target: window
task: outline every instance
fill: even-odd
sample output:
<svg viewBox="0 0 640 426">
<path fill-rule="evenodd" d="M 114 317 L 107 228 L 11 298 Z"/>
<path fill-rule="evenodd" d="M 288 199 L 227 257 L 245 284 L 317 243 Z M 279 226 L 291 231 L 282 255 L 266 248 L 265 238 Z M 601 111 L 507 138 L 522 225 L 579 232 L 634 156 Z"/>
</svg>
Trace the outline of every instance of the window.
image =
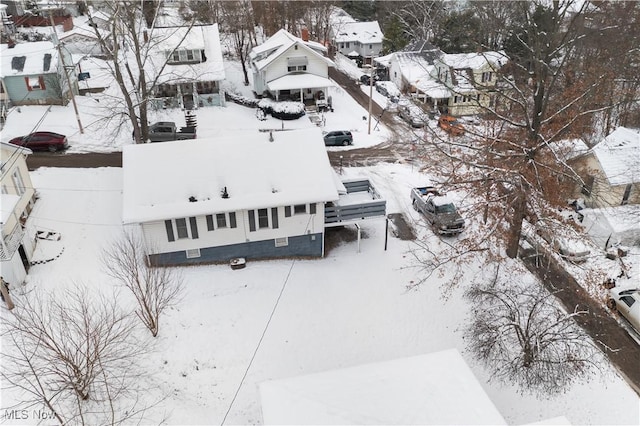
<svg viewBox="0 0 640 426">
<path fill-rule="evenodd" d="M 481 76 L 481 81 L 484 82 L 490 82 L 492 79 L 492 72 L 483 72 Z"/>
<path fill-rule="evenodd" d="M 279 247 L 288 246 L 288 237 L 281 237 L 275 239 L 275 247 Z"/>
<path fill-rule="evenodd" d="M 635 299 L 633 297 L 629 296 L 623 296 L 619 298 L 622 301 L 630 308 L 635 303 Z"/>
<path fill-rule="evenodd" d="M 187 224 L 185 218 L 175 219 L 177 235 L 178 240 L 179 239 L 189 238 L 188 231 Z"/>
<path fill-rule="evenodd" d="M 174 51 L 171 58 L 172 62 L 180 62 L 180 52 L 178 51 Z"/>
<path fill-rule="evenodd" d="M 165 226 L 167 234 L 168 240 L 170 242 L 176 241 L 175 240 L 175 238 L 173 230 L 173 225 L 171 220 L 165 220 Z"/>
<path fill-rule="evenodd" d="M 193 61 L 195 58 L 192 50 L 187 50 L 186 53 L 186 57 L 187 61 Z"/>
<path fill-rule="evenodd" d="M 272 223 L 272 227 L 273 229 L 277 229 L 278 227 L 278 210 L 277 208 L 273 208 L 271 209 Z"/>
<path fill-rule="evenodd" d="M 21 175 L 19 170 L 17 169 L 16 169 L 13 174 L 13 180 L 17 195 L 22 196 L 25 192 L 25 186 Z"/>
<path fill-rule="evenodd" d="M 294 214 L 305 214 L 306 212 L 306 204 L 302 204 L 298 205 L 294 205 Z"/>
<path fill-rule="evenodd" d="M 372 44 L 369 44 L 369 49 L 372 49 Z"/>
<path fill-rule="evenodd" d="M 622 202 L 621 204 L 624 205 L 628 204 L 630 195 L 632 188 L 632 184 L 627 184 L 624 192 Z"/>
<path fill-rule="evenodd" d="M 592 193 L 595 178 L 593 175 L 589 175 L 584 179 L 584 183 L 581 190 L 581 193 L 585 195 L 590 197 Z"/>
<path fill-rule="evenodd" d="M 196 217 L 191 217 L 189 218 L 191 233 L 191 237 L 192 239 L 196 239 L 199 237 L 198 233 L 197 222 Z"/>
<path fill-rule="evenodd" d="M 216 223 L 218 228 L 225 228 L 227 227 L 226 216 L 224 213 L 218 213 L 220 214 L 216 214 Z"/>
<path fill-rule="evenodd" d="M 200 249 L 198 248 L 194 249 L 192 249 L 186 250 L 186 258 L 190 259 L 191 258 L 197 258 L 201 257 Z"/>
<path fill-rule="evenodd" d="M 40 77 L 25 77 L 27 88 L 28 91 L 39 90 L 45 90 L 44 77 L 42 76 L 38 76 Z"/>
<path fill-rule="evenodd" d="M 268 209 L 264 208 L 265 209 L 258 209 L 258 226 L 260 229 L 264 228 L 268 228 L 269 226 Z"/>
</svg>

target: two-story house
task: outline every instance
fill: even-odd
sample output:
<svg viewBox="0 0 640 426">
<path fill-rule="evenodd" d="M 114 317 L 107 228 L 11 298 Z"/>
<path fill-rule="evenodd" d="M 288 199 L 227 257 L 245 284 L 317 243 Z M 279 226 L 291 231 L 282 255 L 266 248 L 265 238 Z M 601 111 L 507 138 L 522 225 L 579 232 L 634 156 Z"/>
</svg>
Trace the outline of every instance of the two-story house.
<svg viewBox="0 0 640 426">
<path fill-rule="evenodd" d="M 372 59 L 380 55 L 384 36 L 377 21 L 371 21 L 369 22 L 341 22 L 334 24 L 332 31 L 332 43 L 337 52 L 356 60 L 364 64 L 372 64 Z"/>
<path fill-rule="evenodd" d="M 26 227 L 26 220 L 32 210 L 36 200 L 35 191 L 32 184 L 26 163 L 26 157 L 32 152 L 28 149 L 1 142 L 0 146 L 1 162 L 0 167 L 1 173 L 0 182 L 1 188 L 0 201 L 2 234 L 0 242 L 0 263 L 2 278 L 12 285 L 19 285 L 25 280 L 35 248 L 35 230 Z"/>
<path fill-rule="evenodd" d="M 0 46 L 2 59 L 0 67 L 3 89 L 13 105 L 47 104 L 62 105 L 69 96 L 69 89 L 65 73 L 65 63 L 68 70 L 71 89 L 74 94 L 78 93 L 76 70 L 72 66 L 71 55 L 62 45 L 59 51 L 51 41 L 19 43 L 11 46 L 4 44 Z"/>
<path fill-rule="evenodd" d="M 179 107 L 190 109 L 206 106 L 225 106 L 224 92 L 221 88 L 221 84 L 225 77 L 225 72 L 219 35 L 218 24 L 207 25 L 188 27 L 154 28 L 148 36 L 155 52 L 149 64 L 151 75 L 159 75 L 154 90 L 157 106 L 168 107 Z"/>
<path fill-rule="evenodd" d="M 494 101 L 495 96 L 494 92 L 500 68 L 506 64 L 508 59 L 504 52 L 492 52 L 449 54 L 444 54 L 434 59 L 434 66 L 430 70 L 432 78 L 437 82 L 443 84 L 451 93 L 447 103 L 448 113 L 455 116 L 470 115 L 481 113 L 483 109 L 489 107 Z"/>
<path fill-rule="evenodd" d="M 326 57 L 327 49 L 319 43 L 304 40 L 293 35 L 285 30 L 281 29 L 263 43 L 253 48 L 249 55 L 253 80 L 253 89 L 257 96 L 270 96 L 277 100 L 293 100 L 312 104 L 314 100 L 326 98 L 328 89 L 335 85 L 328 77 L 328 68 L 336 66 L 330 59 Z"/>
<path fill-rule="evenodd" d="M 619 206 L 629 204 L 640 204 L 640 131 L 627 128 L 619 127 L 586 153 L 570 160 L 570 164 L 581 178 L 583 183 L 576 190 L 575 198 L 583 198 L 587 208 L 601 208 Z"/>
</svg>

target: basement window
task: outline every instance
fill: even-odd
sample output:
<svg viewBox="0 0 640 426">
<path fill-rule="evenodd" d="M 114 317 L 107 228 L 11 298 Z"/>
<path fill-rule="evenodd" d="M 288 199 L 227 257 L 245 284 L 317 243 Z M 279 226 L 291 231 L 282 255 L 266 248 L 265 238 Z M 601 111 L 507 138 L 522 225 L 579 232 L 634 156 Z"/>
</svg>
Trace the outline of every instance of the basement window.
<svg viewBox="0 0 640 426">
<path fill-rule="evenodd" d="M 275 247 L 281 247 L 288 246 L 288 237 L 281 237 L 275 239 Z"/>
<path fill-rule="evenodd" d="M 201 253 L 199 248 L 195 248 L 197 249 L 192 249 L 186 250 L 186 258 L 190 259 L 194 258 L 198 258 L 201 257 Z"/>
</svg>

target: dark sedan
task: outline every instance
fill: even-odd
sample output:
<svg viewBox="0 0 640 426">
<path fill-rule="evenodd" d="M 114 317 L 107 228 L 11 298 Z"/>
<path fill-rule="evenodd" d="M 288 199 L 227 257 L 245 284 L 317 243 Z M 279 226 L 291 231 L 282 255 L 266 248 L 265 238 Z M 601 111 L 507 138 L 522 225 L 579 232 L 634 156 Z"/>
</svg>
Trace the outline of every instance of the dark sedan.
<svg viewBox="0 0 640 426">
<path fill-rule="evenodd" d="M 54 132 L 38 131 L 40 132 L 35 132 L 28 135 L 14 138 L 9 141 L 9 143 L 31 149 L 33 151 L 46 151 L 53 152 L 65 150 L 69 147 L 68 141 L 66 136 Z"/>
</svg>

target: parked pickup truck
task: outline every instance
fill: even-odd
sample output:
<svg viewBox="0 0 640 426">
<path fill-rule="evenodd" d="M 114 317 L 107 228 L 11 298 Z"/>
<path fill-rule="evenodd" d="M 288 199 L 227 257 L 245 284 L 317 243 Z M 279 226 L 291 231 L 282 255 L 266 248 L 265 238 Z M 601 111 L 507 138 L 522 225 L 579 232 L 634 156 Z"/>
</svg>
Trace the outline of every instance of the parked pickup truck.
<svg viewBox="0 0 640 426">
<path fill-rule="evenodd" d="M 179 140 L 192 139 L 196 139 L 196 130 L 195 126 L 181 127 L 179 132 L 174 122 L 156 122 L 149 127 L 149 140 L 152 142 L 158 142 Z"/>
<path fill-rule="evenodd" d="M 446 195 L 442 194 L 434 187 L 429 186 L 427 187 L 419 187 L 411 189 L 411 196 L 413 208 L 417 211 L 422 213 L 430 224 L 435 232 L 441 235 L 455 235 L 461 233 L 465 226 L 465 222 L 453 203 Z"/>
</svg>

